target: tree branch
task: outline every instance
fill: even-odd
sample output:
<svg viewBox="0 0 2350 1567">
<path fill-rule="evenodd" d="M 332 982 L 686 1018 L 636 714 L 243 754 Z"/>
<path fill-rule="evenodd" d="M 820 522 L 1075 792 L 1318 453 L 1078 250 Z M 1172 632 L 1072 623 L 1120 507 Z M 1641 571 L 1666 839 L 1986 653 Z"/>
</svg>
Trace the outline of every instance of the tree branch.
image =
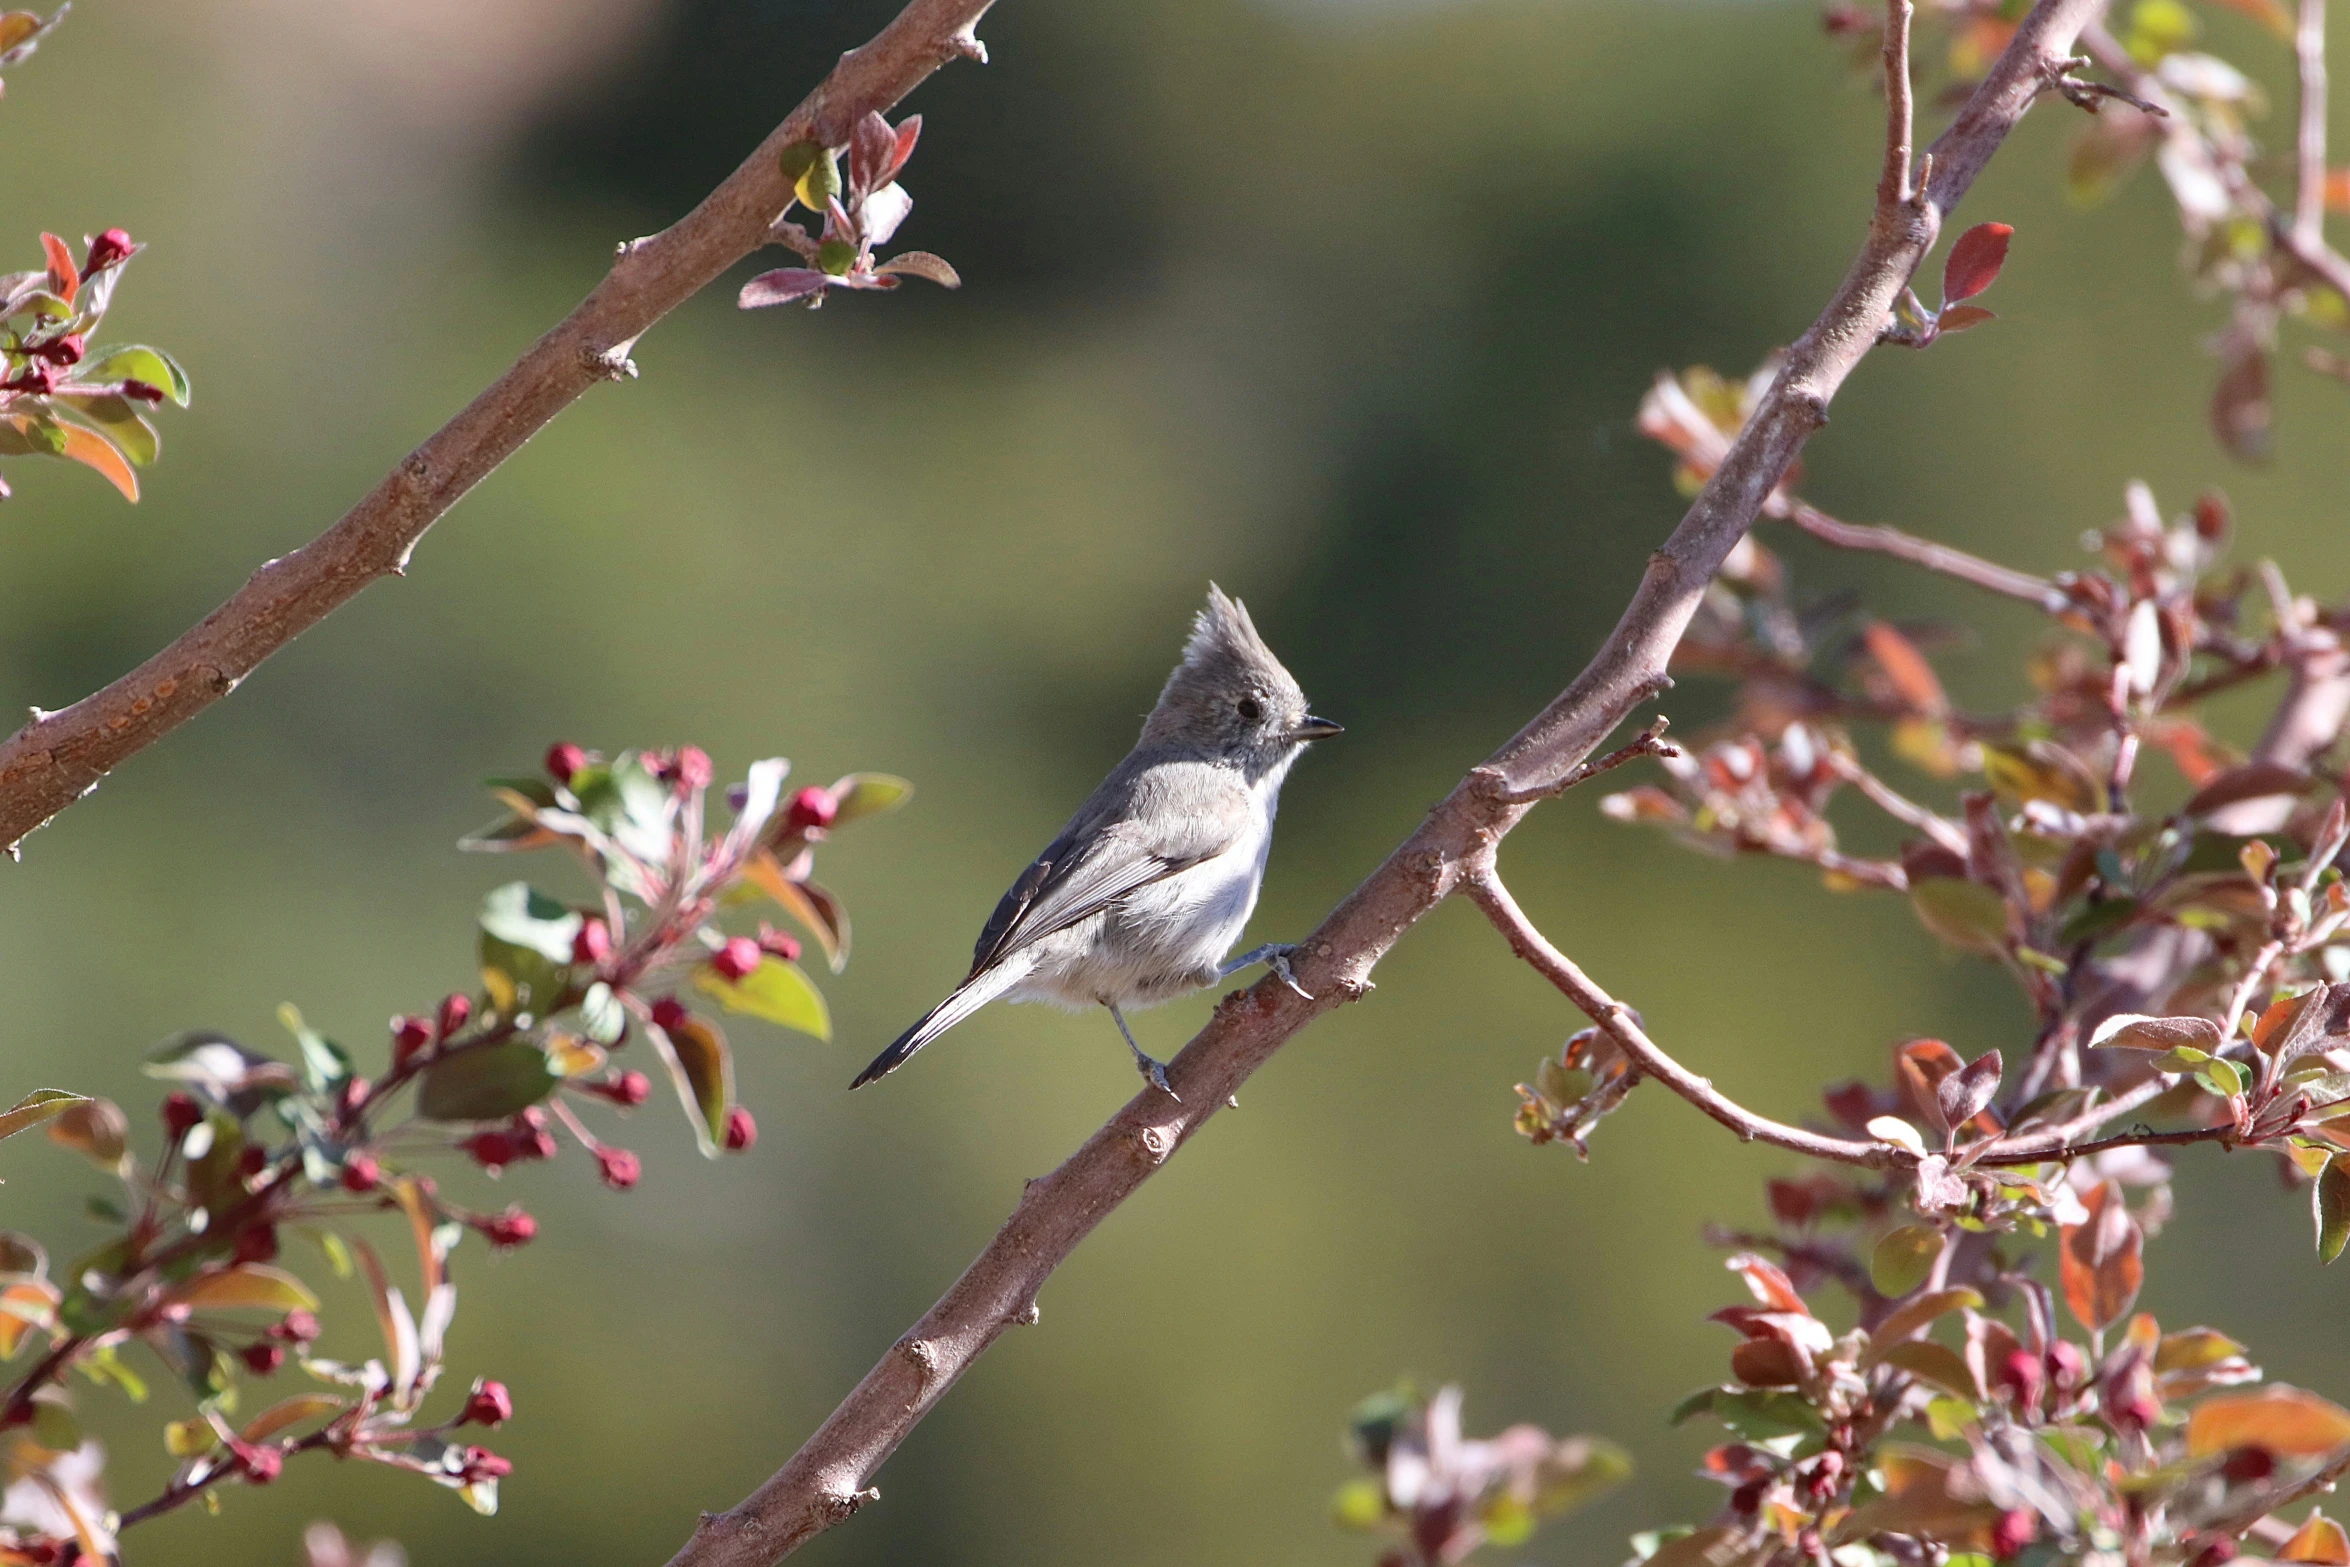
<svg viewBox="0 0 2350 1567">
<path fill-rule="evenodd" d="M 2326 171 L 2328 78 L 2325 56 L 2326 17 L 2325 0 L 2300 0 L 2296 44 L 2300 89 L 2297 147 L 2297 184 L 2293 236 L 2299 246 L 2322 250 Z"/>
<path fill-rule="evenodd" d="M 1874 344 L 1896 296 L 1929 250 L 1944 213 L 1955 207 L 2104 0 L 2040 0 L 1932 153 L 1932 174 L 1909 200 L 1878 207 L 1861 250 L 1824 312 L 1797 343 L 1727 456 L 1647 569 L 1630 605 L 1601 649 L 1568 689 L 1429 812 L 1419 829 L 1298 946 L 1292 963 L 1311 1000 L 1274 981 L 1225 997 L 1208 1025 L 1168 1066 L 1182 1100 L 1147 1090 L 1126 1105 L 1061 1167 L 1030 1184 L 1012 1216 L 953 1286 L 883 1357 L 777 1474 L 731 1511 L 706 1516 L 670 1567 L 766 1567 L 871 1501 L 868 1479 L 973 1362 L 1008 1326 L 1034 1321 L 1036 1292 L 1088 1233 L 1183 1145 L 1286 1040 L 1325 1012 L 1370 992 L 1373 967 L 1421 917 L 1491 863 L 1496 844 L 1531 807 L 1506 803 L 1509 794 L 1559 783 L 1646 698 L 1669 685 L 1664 667 L 1716 567 L 1754 521 L 1849 373 Z"/>
<path fill-rule="evenodd" d="M 492 385 L 406 458 L 334 526 L 308 545 L 262 566 L 235 595 L 154 657 L 103 690 L 57 713 L 41 712 L 0 747 L 0 844 L 14 855 L 24 836 L 85 794 L 111 769 L 232 691 L 261 662 L 380 577 L 402 575 L 415 543 L 469 490 L 592 385 L 634 374 L 626 355 L 640 335 L 738 260 L 768 244 L 768 228 L 792 197 L 778 160 L 785 146 L 813 137 L 837 148 L 864 113 L 887 110 L 945 62 L 985 56 L 972 31 L 993 0 L 914 0 L 878 36 L 850 53 L 741 165 L 686 216 L 656 236 L 627 242 L 603 282 Z"/>
<path fill-rule="evenodd" d="M 2031 604 L 2045 612 L 2054 614 L 2070 607 L 2071 600 L 2049 580 L 1887 526 L 1851 524 L 1838 519 L 1801 500 L 1775 496 L 1768 514 L 1786 519 L 1809 536 L 1839 548 L 1887 555 L 1989 591 Z"/>
</svg>

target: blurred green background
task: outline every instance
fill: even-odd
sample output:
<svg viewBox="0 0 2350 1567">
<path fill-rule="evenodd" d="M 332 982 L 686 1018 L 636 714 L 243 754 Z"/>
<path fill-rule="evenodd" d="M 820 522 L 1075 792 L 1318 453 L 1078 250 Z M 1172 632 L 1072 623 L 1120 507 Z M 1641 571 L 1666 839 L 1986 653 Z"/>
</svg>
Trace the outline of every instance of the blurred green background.
<svg viewBox="0 0 2350 1567">
<path fill-rule="evenodd" d="M 1587 656 L 1680 507 L 1630 415 L 1655 370 L 1702 359 L 1739 375 L 1823 302 L 1864 226 L 1879 112 L 1805 3 L 1006 0 L 982 29 L 995 59 L 925 86 L 906 244 L 945 253 L 969 286 L 746 316 L 716 287 L 638 346 L 642 380 L 594 392 L 459 507 L 414 559 L 47 830 L 0 880 L 9 1093 L 54 1082 L 152 1104 L 135 1063 L 160 1036 L 205 1024 L 272 1049 L 280 1000 L 373 1052 L 381 1019 L 467 983 L 475 901 L 519 867 L 450 850 L 491 812 L 475 780 L 530 764 L 547 742 L 707 745 L 727 772 L 780 751 L 812 782 L 871 767 L 915 778 L 915 804 L 826 853 L 859 928 L 830 1046 L 742 1024 L 733 1033 L 764 1136 L 751 1157 L 704 1164 L 666 1103 L 628 1126 L 649 1177 L 616 1197 L 577 1160 L 454 1185 L 539 1212 L 543 1238 L 494 1264 L 467 1247 L 450 1379 L 502 1376 L 522 1414 L 495 1442 L 520 1465 L 494 1521 L 397 1474 L 319 1464 L 133 1536 L 132 1560 L 291 1562 L 306 1519 L 403 1538 L 419 1563 L 648 1564 L 766 1474 L 960 1269 L 1018 1195 L 1136 1086 L 1104 1020 L 996 1008 L 878 1089 L 848 1097 L 846 1078 L 954 978 L 993 898 L 1129 741 L 1211 576 L 1239 594 L 1345 737 L 1299 768 L 1252 940 L 1298 936 Z M 891 7 L 876 0 L 434 0 L 394 8 L 296 0 L 86 0 L 0 103 L 12 245 L 120 224 L 148 243 L 108 330 L 178 352 L 198 388 L 135 509 L 83 470 L 15 462 L 0 523 L 0 701 L 60 707 L 146 656 L 271 556 L 309 539 L 588 288 L 618 241 L 675 217 Z M 805 1552 L 808 1563 L 1363 1563 L 1374 1549 L 1326 1522 L 1345 1409 L 1401 1372 L 1466 1383 L 1471 1423 L 1606 1432 L 1639 1456 L 1637 1482 L 1506 1559 L 1613 1563 L 1628 1532 L 1715 1505 L 1687 1470 L 1708 1433 L 1663 1426 L 1672 1400 L 1722 1373 L 1728 1338 L 1701 1317 L 1736 1294 L 1700 1224 L 1755 1219 L 1768 1156 L 1652 1091 L 1601 1131 L 1589 1167 L 1512 1134 L 1512 1088 L 1576 1021 L 1464 908 L 1443 909 L 1382 967 L 1378 994 L 1301 1037 L 1044 1291 L 1041 1327 L 1005 1339 L 881 1474 L 882 1504 Z M 2304 590 L 2342 592 L 2343 389 L 2282 371 L 2274 467 L 2230 468 L 2201 428 L 2216 315 L 2175 273 L 2176 223 L 2151 177 L 2092 215 L 2062 199 L 2067 107 L 2039 109 L 1968 205 L 2019 230 L 1991 329 L 1862 367 L 1806 460 L 1817 501 L 2053 571 L 2141 475 L 2174 510 L 2215 482 L 2237 500 L 2245 549 L 2283 558 Z M 1913 1032 L 2013 1048 L 2024 1015 L 1988 968 L 1944 960 L 1896 904 L 1830 895 L 1794 866 L 1708 862 L 1604 821 L 1582 795 L 1539 812 L 1505 854 L 1519 896 L 1687 1062 L 1783 1117 Z M 2195 1153 L 2147 1304 L 2248 1337 L 2273 1373 L 2348 1394 L 2330 1337 L 2341 1299 L 2266 1166 Z M 1967 616 L 1981 640 L 1942 665 L 1963 701 L 2010 700 L 2031 618 L 1958 589 L 1789 543 L 1811 592 L 1857 585 L 1889 613 Z M 76 1251 L 92 1176 L 36 1137 L 0 1152 L 7 1221 Z M 125 1504 L 161 1482 L 155 1422 L 90 1395 Z M 2215 11 L 2216 43 L 2277 81 L 2283 47 Z M 1204 998 L 1141 1021 L 1162 1054 L 1204 1019 Z M 340 1348 L 365 1352 L 366 1312 L 338 1285 Z M 1719 708 L 1693 684 L 1665 704 L 1686 731 Z"/>
</svg>

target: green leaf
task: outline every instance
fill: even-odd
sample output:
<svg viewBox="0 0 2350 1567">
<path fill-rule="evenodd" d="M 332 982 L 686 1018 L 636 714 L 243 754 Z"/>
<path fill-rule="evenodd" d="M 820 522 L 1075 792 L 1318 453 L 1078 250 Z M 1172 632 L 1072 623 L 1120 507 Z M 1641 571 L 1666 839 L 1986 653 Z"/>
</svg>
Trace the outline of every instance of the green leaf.
<svg viewBox="0 0 2350 1567">
<path fill-rule="evenodd" d="M 439 1060 L 423 1073 L 417 1109 L 424 1118 L 445 1121 L 473 1121 L 503 1119 L 547 1097 L 561 1081 L 550 1069 L 545 1053 L 533 1044 L 514 1041 L 460 1050 Z"/>
<path fill-rule="evenodd" d="M 1928 1339 L 1913 1339 L 1893 1346 L 1883 1357 L 1884 1361 L 1912 1374 L 1942 1391 L 1969 1399 L 1980 1396 L 1966 1363 L 1957 1352 L 1938 1342 Z"/>
<path fill-rule="evenodd" d="M 77 379 L 90 382 L 136 379 L 165 392 L 179 406 L 186 407 L 190 399 L 190 386 L 185 372 L 170 355 L 158 349 L 142 345 L 127 345 L 110 348 L 78 368 Z"/>
<path fill-rule="evenodd" d="M 1925 1226 L 1909 1225 L 1894 1229 L 1878 1241 L 1872 1252 L 1868 1269 L 1875 1289 L 1890 1299 L 1906 1296 L 1926 1282 L 1944 1243 L 1937 1231 Z"/>
<path fill-rule="evenodd" d="M 651 772 L 639 753 L 627 752 L 605 765 L 582 768 L 568 784 L 580 804 L 580 813 L 636 857 L 658 866 L 669 858 L 671 814 L 677 800 L 673 790 Z"/>
<path fill-rule="evenodd" d="M 281 1023 L 296 1040 L 301 1053 L 306 1086 L 314 1093 L 329 1093 L 352 1075 L 352 1064 L 348 1055 L 341 1047 L 308 1027 L 298 1009 L 292 1003 L 283 1003 L 277 1011 Z"/>
<path fill-rule="evenodd" d="M 853 773 L 838 780 L 831 789 L 837 809 L 833 825 L 836 829 L 854 820 L 885 813 L 900 808 L 914 791 L 909 781 L 897 776 L 877 773 Z"/>
<path fill-rule="evenodd" d="M 770 957 L 741 982 L 731 982 L 705 967 L 695 971 L 694 986 L 717 999 L 729 1012 L 756 1016 L 826 1041 L 831 1037 L 827 1006 L 810 978 L 797 964 Z"/>
<path fill-rule="evenodd" d="M 60 391 L 56 400 L 73 408 L 117 446 L 129 461 L 142 467 L 151 464 L 159 453 L 159 434 L 129 399 L 118 394 L 95 394 Z"/>
<path fill-rule="evenodd" d="M 1824 1423 L 1818 1411 L 1799 1394 L 1786 1390 L 1716 1389 L 1709 1410 L 1735 1434 L 1749 1442 L 1760 1443 L 1791 1435 L 1806 1435 L 1824 1431 Z"/>
<path fill-rule="evenodd" d="M 1933 935 L 1959 950 L 1983 954 L 1996 954 L 2004 948 L 2008 925 L 2006 901 L 1995 888 L 1957 877 L 1922 877 L 1911 886 L 1911 902 L 1920 920 Z"/>
<path fill-rule="evenodd" d="M 539 953 L 554 963 L 568 964 L 584 919 L 578 912 L 519 880 L 496 888 L 485 897 L 478 920 L 481 930 L 495 939 Z"/>
<path fill-rule="evenodd" d="M 283 1313 L 297 1309 L 315 1310 L 319 1304 L 317 1297 L 297 1278 L 281 1269 L 263 1264 L 241 1264 L 222 1271 L 199 1275 L 171 1291 L 168 1299 L 198 1309 L 253 1308 Z"/>
<path fill-rule="evenodd" d="M 722 1033 L 711 1022 L 690 1013 L 673 1030 L 648 1025 L 647 1032 L 667 1067 L 706 1158 L 720 1155 L 727 1114 L 733 1103 L 734 1086 L 731 1056 Z"/>
<path fill-rule="evenodd" d="M 74 1105 L 87 1102 L 86 1096 L 55 1089 L 38 1089 L 27 1095 L 8 1110 L 0 1113 L 0 1139 L 12 1136 L 50 1119 Z"/>
<path fill-rule="evenodd" d="M 2224 1059 L 2214 1058 L 2202 1064 L 2194 1074 L 2195 1080 L 2210 1092 L 2220 1097 L 2231 1097 L 2244 1094 L 2249 1076 L 2241 1065 Z"/>
<path fill-rule="evenodd" d="M 2350 1156 L 2337 1154 L 2314 1181 L 2312 1203 L 2316 1227 L 2316 1245 L 2322 1263 L 2330 1263 L 2340 1256 L 2350 1238 L 2350 1166 L 2344 1163 Z"/>
</svg>

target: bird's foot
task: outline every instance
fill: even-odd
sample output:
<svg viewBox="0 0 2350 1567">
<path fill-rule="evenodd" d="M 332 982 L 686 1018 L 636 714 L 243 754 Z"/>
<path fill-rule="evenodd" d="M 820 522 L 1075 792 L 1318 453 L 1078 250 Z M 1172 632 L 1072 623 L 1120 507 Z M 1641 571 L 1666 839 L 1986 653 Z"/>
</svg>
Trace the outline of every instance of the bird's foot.
<svg viewBox="0 0 2350 1567">
<path fill-rule="evenodd" d="M 1290 960 L 1297 948 L 1290 944 L 1264 944 L 1223 965 L 1219 978 L 1227 977 L 1254 964 L 1262 963 L 1272 970 L 1286 987 L 1303 999 L 1310 1002 L 1316 998 L 1299 983 Z"/>
<path fill-rule="evenodd" d="M 1136 1063 L 1138 1071 L 1155 1087 L 1179 1103 L 1183 1102 L 1181 1096 L 1171 1086 L 1163 1064 L 1150 1056 L 1136 1052 Z"/>
</svg>

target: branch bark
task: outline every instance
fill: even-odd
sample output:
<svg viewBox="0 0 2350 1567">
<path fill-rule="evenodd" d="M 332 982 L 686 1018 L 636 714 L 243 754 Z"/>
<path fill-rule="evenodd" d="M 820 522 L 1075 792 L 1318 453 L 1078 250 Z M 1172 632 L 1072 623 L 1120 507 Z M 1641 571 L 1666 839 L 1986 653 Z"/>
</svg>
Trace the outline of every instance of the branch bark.
<svg viewBox="0 0 2350 1567">
<path fill-rule="evenodd" d="M 1497 843 L 1531 807 L 1510 802 L 1556 786 L 1649 696 L 1669 686 L 1665 665 L 1721 560 L 1750 527 L 1849 374 L 1870 349 L 1941 226 L 2105 0 L 2039 0 L 1993 68 L 1930 152 L 1930 176 L 1911 182 L 1907 82 L 1890 96 L 1885 165 L 1896 200 L 1878 202 L 1864 244 L 1825 310 L 1789 352 L 1778 377 L 1691 508 L 1655 556 L 1613 633 L 1574 683 L 1432 809 L 1419 828 L 1298 947 L 1292 963 L 1311 1001 L 1274 982 L 1230 995 L 1168 1069 L 1182 1100 L 1147 1090 L 1125 1106 L 1058 1169 L 1030 1184 L 1010 1219 L 945 1295 L 894 1345 L 789 1461 L 738 1506 L 704 1518 L 670 1567 L 767 1567 L 874 1499 L 869 1478 L 975 1360 L 1011 1325 L 1034 1321 L 1037 1291 L 1087 1234 L 1187 1142 L 1286 1040 L 1324 1013 L 1368 993 L 1374 966 L 1421 917 L 1492 865 Z M 1906 22 L 1906 0 L 1891 3 Z"/>
<path fill-rule="evenodd" d="M 993 0 L 915 0 L 878 35 L 849 54 L 743 163 L 686 216 L 658 235 L 625 243 L 605 279 L 501 377 L 406 458 L 332 528 L 299 550 L 263 565 L 237 593 L 154 657 L 102 690 L 58 712 L 41 712 L 0 747 L 0 845 L 15 855 L 25 835 L 89 792 L 109 770 L 231 692 L 256 666 L 380 577 L 400 575 L 421 536 L 476 484 L 591 386 L 635 373 L 627 354 L 644 332 L 736 262 L 766 245 L 768 228 L 792 197 L 777 160 L 785 147 L 812 136 L 837 148 L 866 112 L 886 111 L 943 64 L 958 58 L 985 59 L 972 30 Z"/>
</svg>

